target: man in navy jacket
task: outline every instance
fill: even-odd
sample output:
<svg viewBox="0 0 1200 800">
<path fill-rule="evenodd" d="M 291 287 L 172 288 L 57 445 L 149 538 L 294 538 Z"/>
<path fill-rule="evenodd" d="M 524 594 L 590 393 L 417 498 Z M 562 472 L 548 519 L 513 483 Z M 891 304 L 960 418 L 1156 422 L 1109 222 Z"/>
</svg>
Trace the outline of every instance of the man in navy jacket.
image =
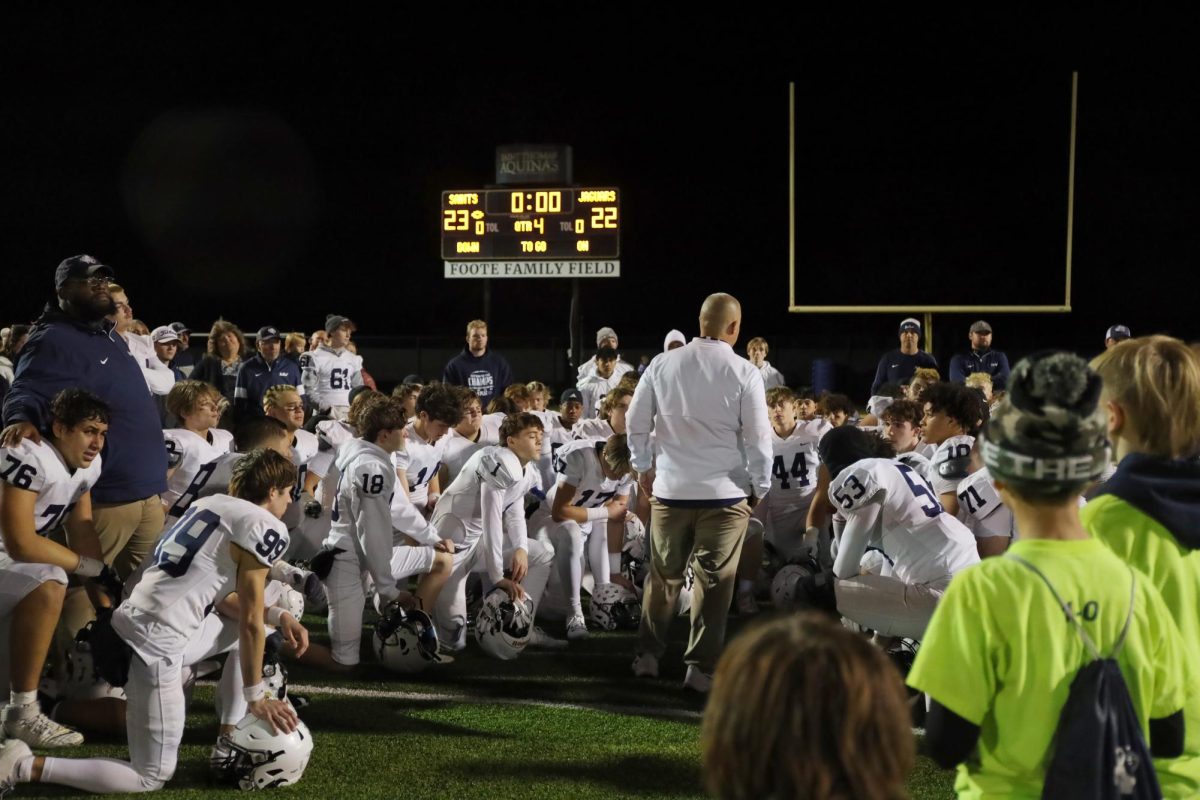
<svg viewBox="0 0 1200 800">
<path fill-rule="evenodd" d="M 112 408 L 100 479 L 91 491 L 94 519 L 105 559 L 125 579 L 153 547 L 164 526 L 164 513 L 159 494 L 166 489 L 167 456 L 157 411 L 137 361 L 105 316 L 115 311 L 108 287 L 114 272 L 91 256 L 79 255 L 62 261 L 55 272 L 56 304 L 48 304 L 21 351 L 12 388 L 4 402 L 2 444 L 10 447 L 28 437 L 38 441 L 50 424 L 49 406 L 53 397 L 65 388 L 83 388 L 97 395 Z M 72 634 L 90 618 L 92 608 L 83 590 L 73 590 L 63 607 L 63 620 Z"/>
<path fill-rule="evenodd" d="M 993 390 L 1000 391 L 1005 389 L 1010 372 L 1010 365 L 1005 353 L 991 349 L 993 333 L 990 324 L 982 320 L 973 323 L 968 331 L 972 349 L 968 354 L 956 354 L 951 360 L 949 378 L 951 382 L 963 383 L 970 374 L 983 372 L 991 375 Z"/>
<path fill-rule="evenodd" d="M 235 389 L 234 410 L 235 423 L 239 424 L 253 418 L 264 416 L 261 399 L 270 387 L 283 384 L 293 386 L 299 395 L 305 395 L 300 366 L 291 359 L 281 357 L 281 334 L 274 326 L 265 326 L 259 329 L 257 339 L 257 354 L 243 363 L 238 372 Z"/>
<path fill-rule="evenodd" d="M 505 388 L 513 382 L 512 371 L 507 361 L 500 355 L 489 350 L 487 323 L 481 320 L 472 320 L 467 327 L 467 347 L 445 366 L 443 383 L 468 387 L 478 395 L 485 409 L 490 400 L 503 394 Z"/>
</svg>

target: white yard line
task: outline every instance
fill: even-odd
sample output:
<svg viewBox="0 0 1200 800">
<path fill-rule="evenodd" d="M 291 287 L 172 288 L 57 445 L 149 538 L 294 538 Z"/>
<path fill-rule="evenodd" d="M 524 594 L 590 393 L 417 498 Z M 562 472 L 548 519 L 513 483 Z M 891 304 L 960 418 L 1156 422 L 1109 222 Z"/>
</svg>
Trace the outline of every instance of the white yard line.
<svg viewBox="0 0 1200 800">
<path fill-rule="evenodd" d="M 598 703 L 574 703 L 514 698 L 501 698 L 464 692 L 451 693 L 390 691 L 289 683 L 289 690 L 304 695 L 312 694 L 414 701 L 441 701 L 487 705 L 509 705 L 594 711 L 617 714 L 661 718 L 690 722 L 700 721 L 701 713 L 693 710 L 663 708 L 644 705 L 621 705 Z"/>
</svg>

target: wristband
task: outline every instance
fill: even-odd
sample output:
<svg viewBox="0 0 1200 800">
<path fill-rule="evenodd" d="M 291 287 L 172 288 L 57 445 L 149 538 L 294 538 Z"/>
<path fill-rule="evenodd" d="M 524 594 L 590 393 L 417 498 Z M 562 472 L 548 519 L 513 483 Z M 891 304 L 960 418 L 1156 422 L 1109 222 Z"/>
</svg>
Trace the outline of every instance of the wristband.
<svg viewBox="0 0 1200 800">
<path fill-rule="evenodd" d="M 278 628 L 282 621 L 282 617 L 286 610 L 276 606 L 272 606 L 266 610 L 265 617 L 266 624 Z"/>
<path fill-rule="evenodd" d="M 261 681 L 253 686 L 245 686 L 242 690 L 244 699 L 247 703 L 251 703 L 261 699 L 266 699 L 268 695 L 268 691 L 265 682 Z"/>
<path fill-rule="evenodd" d="M 587 509 L 587 520 L 590 522 L 607 520 L 609 515 L 608 508 L 604 506 Z"/>
<path fill-rule="evenodd" d="M 73 573 L 78 576 L 86 578 L 93 578 L 99 576 L 103 570 L 105 565 L 102 560 L 80 555 L 78 564 Z"/>
</svg>

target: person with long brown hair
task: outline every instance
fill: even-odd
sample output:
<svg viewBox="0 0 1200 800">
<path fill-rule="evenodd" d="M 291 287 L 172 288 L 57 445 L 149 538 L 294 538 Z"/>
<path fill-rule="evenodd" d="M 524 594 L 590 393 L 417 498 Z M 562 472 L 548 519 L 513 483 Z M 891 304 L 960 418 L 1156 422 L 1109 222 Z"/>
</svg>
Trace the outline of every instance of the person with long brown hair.
<svg viewBox="0 0 1200 800">
<path fill-rule="evenodd" d="M 701 745 L 704 783 L 711 796 L 722 798 L 811 798 L 815 800 L 893 800 L 907 797 L 904 784 L 916 756 L 906 695 L 900 675 L 881 649 L 824 614 L 808 612 L 775 618 L 751 628 L 730 643 L 718 664 L 702 727 Z"/>
</svg>

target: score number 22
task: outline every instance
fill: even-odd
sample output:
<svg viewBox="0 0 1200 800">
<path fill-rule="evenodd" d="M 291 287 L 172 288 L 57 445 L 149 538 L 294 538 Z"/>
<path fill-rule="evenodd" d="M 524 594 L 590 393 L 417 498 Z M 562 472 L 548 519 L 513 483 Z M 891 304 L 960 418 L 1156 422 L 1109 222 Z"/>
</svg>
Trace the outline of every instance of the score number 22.
<svg viewBox="0 0 1200 800">
<path fill-rule="evenodd" d="M 618 211 L 617 207 L 595 207 L 591 209 L 591 227 L 594 229 L 614 229 L 618 227 L 617 222 L 617 215 Z"/>
</svg>

